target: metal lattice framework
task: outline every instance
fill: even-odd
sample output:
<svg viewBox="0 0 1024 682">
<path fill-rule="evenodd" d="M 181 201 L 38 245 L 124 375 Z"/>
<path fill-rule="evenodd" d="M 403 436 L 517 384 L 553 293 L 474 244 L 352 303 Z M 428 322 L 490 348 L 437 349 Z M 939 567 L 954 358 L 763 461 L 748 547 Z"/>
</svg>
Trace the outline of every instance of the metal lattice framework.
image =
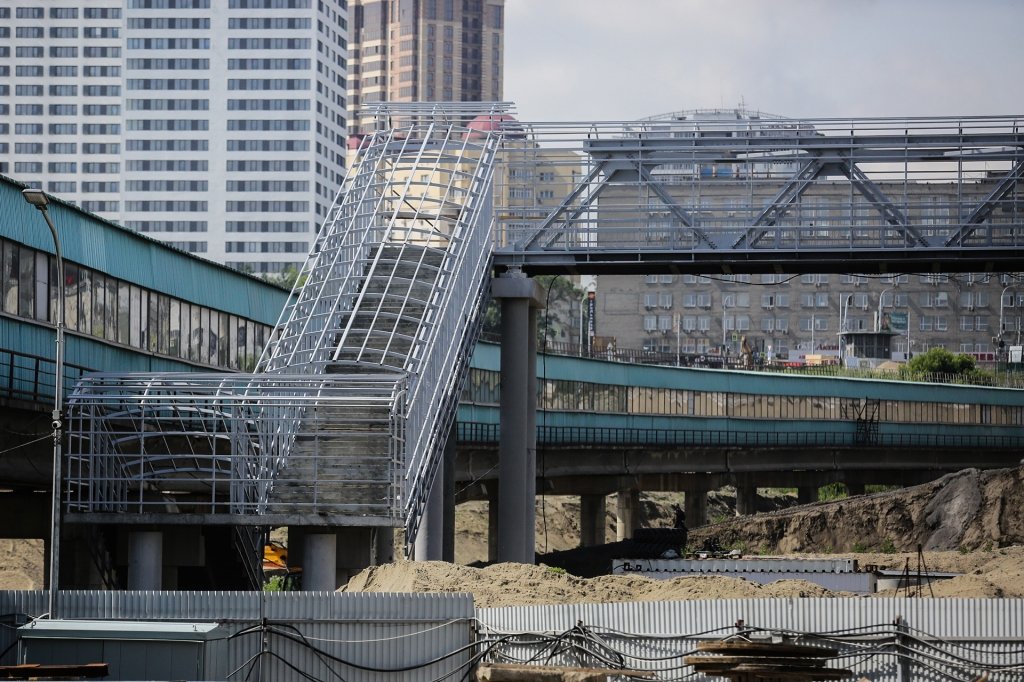
<svg viewBox="0 0 1024 682">
<path fill-rule="evenodd" d="M 71 440 L 66 508 L 96 521 L 189 523 L 199 519 L 263 526 L 315 520 L 315 524 L 405 525 L 411 543 L 455 413 L 486 297 L 491 266 L 536 272 L 856 272 L 1024 270 L 1023 135 L 1015 118 L 797 121 L 740 112 L 711 119 L 689 114 L 631 123 L 518 123 L 504 104 L 461 104 L 451 107 L 435 104 L 381 105 L 379 130 L 365 137 L 307 260 L 274 335 L 253 375 L 98 375 L 81 380 L 70 401 Z"/>
<path fill-rule="evenodd" d="M 491 181 L 502 130 L 485 123 L 504 114 L 506 105 L 487 105 L 455 111 L 438 106 L 383 107 L 379 115 L 402 123 L 367 136 L 309 256 L 271 344 L 264 351 L 255 374 L 198 378 L 194 375 L 103 375 L 81 382 L 72 399 L 73 440 L 68 510 L 87 512 L 153 512 L 168 504 L 165 491 L 178 492 L 196 502 L 195 513 L 230 516 L 240 523 L 273 525 L 314 518 L 318 524 L 394 525 L 404 519 L 410 544 L 452 423 L 487 294 L 492 238 Z M 465 125 L 474 117 L 484 125 Z"/>
<path fill-rule="evenodd" d="M 1024 119 L 999 117 L 958 118 L 793 120 L 741 111 L 685 112 L 640 122 L 610 123 L 509 124 L 503 160 L 495 263 L 500 268 L 518 267 L 528 272 L 654 273 L 659 272 L 867 272 L 1019 270 L 1024 246 Z"/>
<path fill-rule="evenodd" d="M 163 522 L 181 524 L 204 521 L 250 525 L 275 525 L 311 512 L 329 512 L 332 516 L 367 515 L 387 518 L 396 514 L 390 502 L 398 497 L 395 473 L 402 458 L 402 422 L 389 417 L 403 413 L 404 383 L 393 378 L 358 375 L 305 376 L 238 374 L 97 374 L 86 375 L 78 384 L 71 404 L 67 510 L 89 514 L 91 519 L 132 523 L 124 514 L 171 515 Z M 373 498 L 351 494 L 341 499 L 327 474 L 340 469 L 350 474 L 343 486 L 376 486 Z M 384 443 L 384 451 L 369 453 L 336 448 L 338 443 Z M 286 488 L 299 489 L 302 495 L 286 496 Z"/>
</svg>

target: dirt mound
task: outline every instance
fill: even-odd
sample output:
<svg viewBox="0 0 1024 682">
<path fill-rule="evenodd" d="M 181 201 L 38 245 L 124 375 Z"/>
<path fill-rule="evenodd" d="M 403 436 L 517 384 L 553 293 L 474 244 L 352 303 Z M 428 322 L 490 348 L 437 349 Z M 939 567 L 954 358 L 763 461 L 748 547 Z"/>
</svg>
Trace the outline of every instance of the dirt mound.
<svg viewBox="0 0 1024 682">
<path fill-rule="evenodd" d="M 354 576 L 342 591 L 351 592 L 472 592 L 477 606 L 484 607 L 541 604 L 737 598 L 812 597 L 843 596 L 802 580 L 783 581 L 764 586 L 742 579 L 719 576 L 680 577 L 669 580 L 656 580 L 638 576 L 602 576 L 588 579 L 575 577 L 563 571 L 542 565 L 496 564 L 481 569 L 440 562 L 401 562 L 367 569 Z"/>
<path fill-rule="evenodd" d="M 731 520 L 694 530 L 690 537 L 697 542 L 715 535 L 724 546 L 743 548 L 747 552 L 791 553 L 812 551 L 827 552 L 853 552 L 869 550 L 909 551 L 920 545 L 926 550 L 968 550 L 1024 544 L 1024 467 L 1006 470 L 982 471 L 971 469 L 947 475 L 932 482 L 892 492 L 857 497 Z"/>
<path fill-rule="evenodd" d="M 0 556 L 5 557 L 5 561 L 0 567 L 0 590 L 24 590 L 41 589 L 43 584 L 44 545 L 42 540 L 22 540 L 0 539 Z"/>
</svg>

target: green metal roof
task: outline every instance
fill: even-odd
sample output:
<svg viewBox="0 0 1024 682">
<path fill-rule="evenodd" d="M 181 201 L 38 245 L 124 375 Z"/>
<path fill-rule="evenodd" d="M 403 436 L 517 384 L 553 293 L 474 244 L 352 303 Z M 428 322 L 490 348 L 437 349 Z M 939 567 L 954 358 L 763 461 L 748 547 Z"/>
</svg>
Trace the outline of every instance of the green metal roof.
<svg viewBox="0 0 1024 682">
<path fill-rule="evenodd" d="M 209 260 L 203 259 L 90 213 L 49 194 L 49 213 L 58 232 L 64 259 L 141 286 L 195 303 L 269 324 L 275 324 L 290 292 L 276 285 Z M 24 184 L 0 174 L 0 235 L 42 251 L 53 253 L 52 237 L 37 209 L 27 203 L 21 195 Z"/>
</svg>

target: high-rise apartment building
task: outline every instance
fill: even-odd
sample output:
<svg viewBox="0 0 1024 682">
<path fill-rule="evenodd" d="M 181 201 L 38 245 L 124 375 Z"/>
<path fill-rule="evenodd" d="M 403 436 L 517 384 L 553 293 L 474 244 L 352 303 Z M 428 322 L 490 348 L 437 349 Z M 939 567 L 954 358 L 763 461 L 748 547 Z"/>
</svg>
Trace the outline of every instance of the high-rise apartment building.
<svg viewBox="0 0 1024 682">
<path fill-rule="evenodd" d="M 373 126 L 371 116 L 359 116 L 359 110 L 377 102 L 444 101 L 502 101 L 504 0 L 352 0 L 351 54 L 349 89 L 349 115 L 353 129 L 364 131 Z"/>
<path fill-rule="evenodd" d="M 291 264 L 301 264 L 343 178 L 345 161 L 348 6 L 344 0 L 13 0 L 0 7 L 0 173 L 68 199 L 99 215 L 207 258 L 257 272 L 276 272 Z"/>
</svg>

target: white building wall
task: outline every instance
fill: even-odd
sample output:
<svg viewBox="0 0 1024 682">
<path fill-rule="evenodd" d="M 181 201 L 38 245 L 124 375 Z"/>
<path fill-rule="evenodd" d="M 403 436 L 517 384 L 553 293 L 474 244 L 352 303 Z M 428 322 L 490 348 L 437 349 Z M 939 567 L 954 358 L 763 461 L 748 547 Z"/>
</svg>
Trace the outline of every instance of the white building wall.
<svg viewBox="0 0 1024 682">
<path fill-rule="evenodd" d="M 344 175 L 347 0 L 92 0 L 88 3 L 48 0 L 14 0 L 0 8 L 0 173 L 70 200 L 104 217 L 213 260 L 271 273 L 302 261 Z"/>
</svg>

